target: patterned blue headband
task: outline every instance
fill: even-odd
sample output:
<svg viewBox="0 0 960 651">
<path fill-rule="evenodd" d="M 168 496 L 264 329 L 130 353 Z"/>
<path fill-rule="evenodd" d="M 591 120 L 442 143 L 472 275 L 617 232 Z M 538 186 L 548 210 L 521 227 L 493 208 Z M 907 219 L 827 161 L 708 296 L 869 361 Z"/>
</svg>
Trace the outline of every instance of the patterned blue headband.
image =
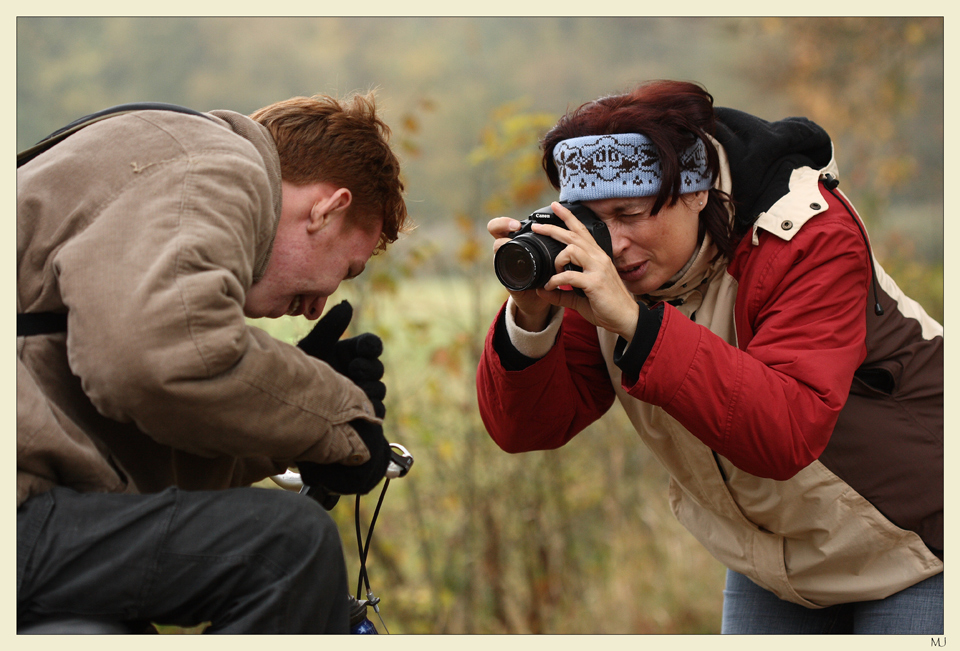
<svg viewBox="0 0 960 651">
<path fill-rule="evenodd" d="M 559 200 L 564 201 L 585 201 L 599 199 L 653 196 L 660 191 L 662 172 L 657 149 L 646 136 L 635 133 L 577 137 L 562 141 L 554 147 L 553 157 L 558 169 L 561 190 Z M 707 190 L 713 185 L 707 167 L 706 150 L 703 141 L 697 138 L 696 143 L 680 155 L 681 177 L 681 193 Z"/>
</svg>

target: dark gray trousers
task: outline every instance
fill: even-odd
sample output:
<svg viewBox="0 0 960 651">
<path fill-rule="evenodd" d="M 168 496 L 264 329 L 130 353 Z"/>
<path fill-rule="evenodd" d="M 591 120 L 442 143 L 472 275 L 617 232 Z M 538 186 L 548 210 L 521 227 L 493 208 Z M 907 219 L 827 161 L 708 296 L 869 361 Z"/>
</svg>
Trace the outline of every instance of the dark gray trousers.
<svg viewBox="0 0 960 651">
<path fill-rule="evenodd" d="M 17 627 L 55 617 L 77 617 L 134 623 L 139 626 L 150 622 L 188 627 L 209 621 L 211 633 L 348 633 L 348 591 L 342 547 L 337 527 L 325 510 L 310 498 L 280 490 L 238 488 L 221 491 L 191 492 L 172 489 L 149 495 L 79 493 L 63 487 L 25 500 L 17 513 Z"/>
</svg>

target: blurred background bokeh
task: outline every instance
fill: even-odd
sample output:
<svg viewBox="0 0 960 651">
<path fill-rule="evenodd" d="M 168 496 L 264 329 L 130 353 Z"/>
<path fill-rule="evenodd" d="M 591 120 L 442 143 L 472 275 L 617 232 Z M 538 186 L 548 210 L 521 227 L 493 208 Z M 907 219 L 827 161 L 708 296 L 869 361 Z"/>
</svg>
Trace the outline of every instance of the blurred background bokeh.
<svg viewBox="0 0 960 651">
<path fill-rule="evenodd" d="M 386 340 L 388 438 L 406 445 L 417 459 L 409 477 L 391 483 L 376 530 L 369 562 L 370 579 L 391 633 L 718 633 L 724 570 L 674 521 L 666 502 L 666 477 L 616 408 L 561 450 L 507 456 L 488 439 L 475 409 L 474 374 L 485 331 L 506 294 L 493 278 L 487 220 L 500 215 L 522 216 L 554 199 L 539 167 L 538 139 L 566 109 L 655 77 L 700 81 L 720 105 L 735 107 L 769 120 L 800 114 L 820 123 L 834 137 L 842 188 L 860 209 L 883 267 L 936 319 L 943 321 L 944 22 L 942 18 L 240 18 L 19 18 L 17 22 L 17 148 L 22 149 L 75 118 L 115 104 L 136 101 L 170 102 L 206 111 L 223 107 L 245 113 L 286 97 L 319 93 L 342 95 L 374 89 L 402 161 L 410 215 L 417 226 L 330 300 L 349 299 L 357 311 L 351 331 L 374 330 Z M 350 574 L 357 568 L 352 501 L 342 500 L 333 513 L 342 527 Z M 293 343 L 311 327 L 303 318 L 253 324 Z M 376 500 L 369 496 L 360 507 L 366 518 Z"/>
</svg>

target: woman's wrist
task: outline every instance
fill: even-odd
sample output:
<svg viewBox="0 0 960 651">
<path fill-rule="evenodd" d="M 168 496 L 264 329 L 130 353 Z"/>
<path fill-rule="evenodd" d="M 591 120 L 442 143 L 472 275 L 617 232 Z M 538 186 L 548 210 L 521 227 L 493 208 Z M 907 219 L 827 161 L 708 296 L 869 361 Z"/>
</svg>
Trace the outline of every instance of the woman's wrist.
<svg viewBox="0 0 960 651">
<path fill-rule="evenodd" d="M 544 330 L 550 322 L 552 314 L 551 305 L 545 304 L 544 309 L 528 312 L 522 309 L 519 304 L 516 304 L 516 310 L 513 316 L 515 324 L 520 328 L 528 332 L 540 332 Z"/>
<path fill-rule="evenodd" d="M 640 316 L 640 306 L 635 302 L 631 302 L 630 306 L 626 311 L 626 316 L 622 323 L 621 327 L 615 332 L 628 343 L 632 341 L 636 333 Z"/>
</svg>

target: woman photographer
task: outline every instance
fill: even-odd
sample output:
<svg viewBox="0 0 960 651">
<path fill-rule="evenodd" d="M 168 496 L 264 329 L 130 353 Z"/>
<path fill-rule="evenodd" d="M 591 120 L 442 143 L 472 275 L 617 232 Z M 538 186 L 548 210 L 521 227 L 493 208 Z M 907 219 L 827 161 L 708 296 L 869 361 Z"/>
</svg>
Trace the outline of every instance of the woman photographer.
<svg viewBox="0 0 960 651">
<path fill-rule="evenodd" d="M 829 136 L 814 123 L 798 117 L 770 123 L 739 111 L 714 107 L 711 95 L 694 83 L 662 81 L 642 85 L 629 94 L 601 98 L 565 115 L 543 139 L 543 166 L 561 201 L 583 203 L 607 225 L 612 241 L 612 259 L 564 206 L 551 204 L 567 228 L 537 223 L 532 231 L 566 245 L 556 258 L 557 273 L 541 288 L 512 293 L 491 327 L 478 372 L 479 407 L 490 436 L 508 453 L 562 446 L 619 401 L 638 433 L 671 474 L 670 502 L 675 515 L 728 570 L 722 625 L 723 633 L 943 633 L 943 328 L 898 288 L 873 258 L 861 221 L 837 185 L 839 177 Z M 498 249 L 521 224 L 503 216 L 487 225 Z"/>
</svg>

